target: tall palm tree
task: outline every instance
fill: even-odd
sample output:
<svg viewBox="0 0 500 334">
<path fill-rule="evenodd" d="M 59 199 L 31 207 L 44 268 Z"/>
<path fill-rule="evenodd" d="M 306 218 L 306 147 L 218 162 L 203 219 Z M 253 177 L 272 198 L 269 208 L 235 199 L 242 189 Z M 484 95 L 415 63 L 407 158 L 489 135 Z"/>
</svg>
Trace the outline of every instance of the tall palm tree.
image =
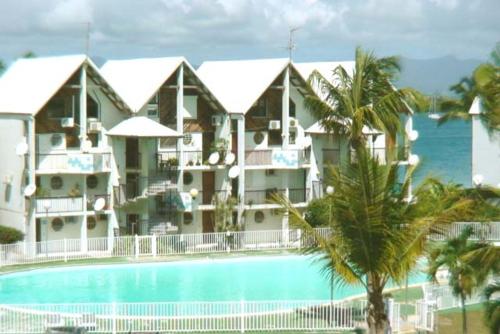
<svg viewBox="0 0 500 334">
<path fill-rule="evenodd" d="M 331 176 L 331 184 L 335 189 L 334 193 L 326 197 L 330 208 L 328 226 L 332 232 L 327 236 L 320 235 L 295 207 L 285 198 L 275 198 L 289 213 L 291 226 L 302 229 L 306 237 L 316 240 L 314 244 L 302 251 L 309 254 L 317 254 L 324 262 L 324 270 L 329 279 L 334 278 L 338 283 L 360 285 L 364 287 L 368 299 L 367 320 L 370 333 L 383 333 L 388 325 L 388 319 L 384 307 L 383 295 L 384 289 L 389 280 L 400 284 L 415 267 L 418 259 L 424 253 L 429 233 L 438 232 L 440 226 L 469 217 L 473 214 L 474 200 L 463 196 L 462 192 L 442 186 L 437 180 L 429 180 L 417 188 L 415 192 L 418 201 L 409 201 L 406 195 L 414 168 L 407 169 L 401 185 L 398 174 L 399 168 L 394 164 L 381 164 L 366 152 L 359 155 L 357 163 L 338 167 L 332 167 Z"/>
<path fill-rule="evenodd" d="M 438 245 L 430 251 L 429 258 L 429 274 L 432 279 L 436 280 L 437 271 L 442 268 L 446 268 L 450 274 L 449 283 L 453 294 L 461 299 L 462 315 L 462 333 L 467 333 L 467 327 L 466 300 L 485 280 L 487 276 L 487 271 L 481 270 L 482 263 L 479 261 L 468 261 L 467 258 L 471 253 L 483 251 L 488 249 L 489 245 L 484 242 L 470 242 L 469 238 L 474 235 L 473 229 L 469 227 L 462 231 L 458 237 L 450 239 L 443 244 Z"/>
<path fill-rule="evenodd" d="M 491 55 L 491 61 L 480 65 L 474 70 L 471 77 L 462 78 L 460 82 L 450 87 L 450 90 L 459 98 L 443 98 L 440 104 L 440 109 L 444 114 L 437 123 L 442 124 L 454 119 L 470 120 L 469 110 L 475 98 L 479 98 L 481 104 L 484 111 L 480 116 L 483 121 L 490 130 L 495 131 L 500 131 L 500 42 Z"/>
<path fill-rule="evenodd" d="M 332 70 L 332 78 L 325 78 L 319 72 L 314 71 L 309 79 L 309 93 L 305 100 L 305 107 L 319 118 L 322 124 L 328 132 L 345 134 L 353 148 L 363 147 L 366 139 L 363 133 L 363 127 L 368 127 L 380 130 L 395 139 L 398 132 L 402 130 L 400 116 L 411 112 L 409 105 L 416 105 L 422 101 L 421 95 L 413 89 L 397 89 L 390 82 L 400 70 L 398 59 L 394 57 L 376 58 L 373 53 L 357 48 L 355 55 L 355 67 L 352 73 L 347 72 L 341 65 Z"/>
</svg>

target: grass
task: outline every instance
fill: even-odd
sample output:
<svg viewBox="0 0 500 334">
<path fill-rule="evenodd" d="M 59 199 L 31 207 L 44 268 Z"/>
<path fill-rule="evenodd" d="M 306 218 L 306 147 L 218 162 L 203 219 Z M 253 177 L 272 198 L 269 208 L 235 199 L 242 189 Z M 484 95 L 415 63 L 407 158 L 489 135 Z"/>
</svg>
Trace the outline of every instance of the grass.
<svg viewBox="0 0 500 334">
<path fill-rule="evenodd" d="M 437 324 L 437 333 L 442 334 L 455 334 L 461 332 L 462 321 L 461 308 L 454 308 L 452 309 L 438 311 Z M 487 334 L 490 332 L 484 323 L 484 310 L 482 304 L 475 304 L 466 307 L 467 311 L 467 316 L 468 326 L 467 324 L 468 333 L 481 334 Z"/>
</svg>

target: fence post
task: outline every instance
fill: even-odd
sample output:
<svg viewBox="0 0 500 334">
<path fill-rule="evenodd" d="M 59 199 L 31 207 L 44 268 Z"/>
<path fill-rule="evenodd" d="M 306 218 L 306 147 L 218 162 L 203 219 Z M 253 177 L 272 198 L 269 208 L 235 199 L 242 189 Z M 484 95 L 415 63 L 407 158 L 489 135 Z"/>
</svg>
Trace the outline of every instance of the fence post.
<svg viewBox="0 0 500 334">
<path fill-rule="evenodd" d="M 112 334 L 116 334 L 117 332 L 116 314 L 116 302 L 113 302 L 112 305 Z"/>
<path fill-rule="evenodd" d="M 151 248 L 153 257 L 156 257 L 157 253 L 157 239 L 155 234 L 152 234 L 151 237 Z"/>
<path fill-rule="evenodd" d="M 245 313 L 244 306 L 245 308 L 244 301 L 245 300 L 240 300 L 240 333 L 244 333 L 245 331 L 245 323 L 244 325 L 245 317 Z"/>
<path fill-rule="evenodd" d="M 302 233 L 301 229 L 298 229 L 297 231 L 298 245 L 299 251 L 302 247 Z"/>
<path fill-rule="evenodd" d="M 65 238 L 63 239 L 64 253 L 64 262 L 67 262 L 67 239 Z"/>
<path fill-rule="evenodd" d="M 135 244 L 135 258 L 137 259 L 139 255 L 139 238 L 137 234 L 136 234 L 134 238 Z"/>
</svg>

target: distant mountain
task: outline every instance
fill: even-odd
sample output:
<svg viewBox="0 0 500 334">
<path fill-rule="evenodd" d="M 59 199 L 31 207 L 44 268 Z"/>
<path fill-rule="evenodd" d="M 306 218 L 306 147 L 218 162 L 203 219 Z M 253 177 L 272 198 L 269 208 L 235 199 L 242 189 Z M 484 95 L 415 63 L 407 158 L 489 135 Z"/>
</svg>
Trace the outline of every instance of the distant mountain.
<svg viewBox="0 0 500 334">
<path fill-rule="evenodd" d="M 459 81 L 462 77 L 470 75 L 474 69 L 482 61 L 474 59 L 461 60 L 451 56 L 428 59 L 413 59 L 401 57 L 402 71 L 399 79 L 396 83 L 397 86 L 402 87 L 410 86 L 419 90 L 424 93 L 429 94 L 439 93 L 444 94 L 450 94 L 449 87 Z"/>
</svg>

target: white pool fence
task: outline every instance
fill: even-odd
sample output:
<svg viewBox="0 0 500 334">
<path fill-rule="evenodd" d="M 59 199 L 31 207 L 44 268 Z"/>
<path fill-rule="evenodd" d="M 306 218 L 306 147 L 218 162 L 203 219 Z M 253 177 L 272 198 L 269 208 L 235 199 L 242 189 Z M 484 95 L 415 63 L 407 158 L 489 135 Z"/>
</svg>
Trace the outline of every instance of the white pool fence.
<svg viewBox="0 0 500 334">
<path fill-rule="evenodd" d="M 313 239 L 295 228 L 289 230 L 270 230 L 189 234 L 130 236 L 90 238 L 85 241 L 81 239 L 67 239 L 43 241 L 34 243 L 20 242 L 14 244 L 0 245 L 0 266 L 74 260 L 83 259 L 121 257 L 134 258 L 176 255 L 271 250 L 295 250 L 310 245 Z M 466 226 L 472 226 L 476 233 L 476 238 L 489 241 L 500 241 L 500 222 L 486 224 L 476 223 L 455 223 L 441 234 L 435 234 L 431 239 L 439 241 L 458 235 Z M 317 233 L 326 236 L 331 232 L 329 228 L 316 228 Z"/>
</svg>

